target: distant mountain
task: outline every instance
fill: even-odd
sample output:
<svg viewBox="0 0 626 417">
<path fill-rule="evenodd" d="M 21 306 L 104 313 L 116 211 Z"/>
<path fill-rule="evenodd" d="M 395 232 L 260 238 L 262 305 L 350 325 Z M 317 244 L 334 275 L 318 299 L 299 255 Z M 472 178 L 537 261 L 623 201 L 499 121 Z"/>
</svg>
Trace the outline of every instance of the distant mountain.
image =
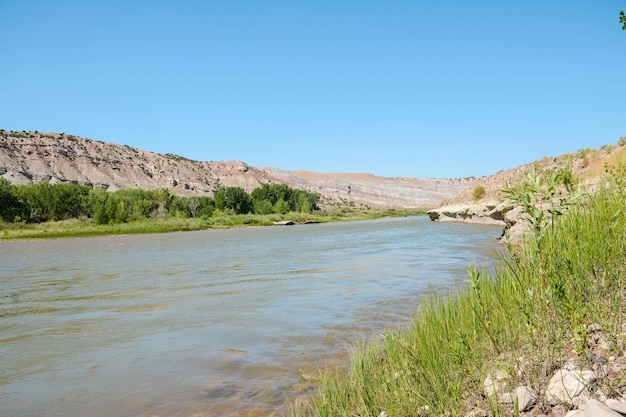
<svg viewBox="0 0 626 417">
<path fill-rule="evenodd" d="M 137 188 L 149 190 L 168 188 L 173 194 L 188 196 L 213 195 L 219 187 L 238 186 L 249 192 L 265 183 L 283 183 L 291 187 L 319 193 L 323 197 L 321 205 L 345 205 L 380 207 L 428 208 L 436 207 L 466 190 L 472 189 L 480 180 L 475 178 L 457 179 L 421 179 L 406 177 L 388 178 L 362 173 L 318 173 L 302 171 L 286 171 L 274 168 L 253 167 L 238 161 L 201 162 L 170 154 L 158 154 L 124 145 L 101 142 L 61 133 L 20 132 L 0 130 L 0 175 L 14 184 L 43 181 L 79 183 L 112 191 L 129 188 Z"/>
</svg>

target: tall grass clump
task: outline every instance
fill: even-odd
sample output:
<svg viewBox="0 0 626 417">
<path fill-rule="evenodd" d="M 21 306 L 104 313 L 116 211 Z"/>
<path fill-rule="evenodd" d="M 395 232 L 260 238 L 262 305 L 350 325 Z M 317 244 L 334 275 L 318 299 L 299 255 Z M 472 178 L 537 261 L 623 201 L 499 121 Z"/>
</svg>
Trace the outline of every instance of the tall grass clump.
<svg viewBox="0 0 626 417">
<path fill-rule="evenodd" d="M 400 416 L 454 416 L 471 414 L 499 416 L 520 414 L 516 407 L 502 404 L 483 393 L 485 378 L 499 370 L 509 375 L 510 390 L 519 385 L 532 386 L 539 394 L 556 368 L 568 360 L 577 359 L 582 367 L 586 362 L 587 330 L 594 323 L 620 336 L 626 319 L 626 204 L 624 197 L 626 170 L 619 168 L 608 172 L 602 184 L 592 191 L 586 191 L 574 202 L 570 192 L 560 193 L 554 177 L 533 173 L 525 187 L 517 190 L 514 197 L 527 202 L 529 233 L 522 246 L 500 256 L 493 275 L 470 266 L 467 285 L 451 296 L 428 299 L 420 308 L 411 326 L 403 331 L 384 334 L 381 339 L 358 345 L 354 350 L 350 367 L 343 372 L 324 372 L 318 391 L 306 404 L 294 412 L 300 415 L 331 416 Z M 616 396 L 626 388 L 626 370 L 619 378 L 610 380 L 600 375 L 598 385 L 607 396 Z M 624 345 L 616 335 L 611 342 L 612 355 L 624 355 Z M 549 415 L 550 405 L 538 394 L 536 410 Z"/>
<path fill-rule="evenodd" d="M 9 239 L 54 238 L 82 237 L 108 235 L 163 233 L 182 231 L 206 230 L 210 226 L 207 221 L 200 219 L 183 219 L 172 217 L 173 218 L 137 221 L 128 223 L 108 224 L 95 224 L 89 219 L 83 218 L 35 224 L 14 223 L 6 224 L 0 224 L 0 240 Z"/>
</svg>

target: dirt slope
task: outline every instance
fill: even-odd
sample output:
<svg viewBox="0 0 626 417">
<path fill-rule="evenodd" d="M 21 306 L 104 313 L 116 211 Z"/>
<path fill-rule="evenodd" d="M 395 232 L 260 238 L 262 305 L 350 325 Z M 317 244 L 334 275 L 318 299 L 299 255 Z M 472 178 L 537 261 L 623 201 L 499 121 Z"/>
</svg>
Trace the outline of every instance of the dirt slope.
<svg viewBox="0 0 626 417">
<path fill-rule="evenodd" d="M 478 179 L 473 187 L 468 187 L 456 196 L 445 202 L 445 205 L 466 204 L 476 203 L 473 196 L 474 186 L 481 186 L 485 188 L 486 193 L 484 197 L 480 199 L 479 204 L 486 201 L 495 202 L 501 200 L 503 195 L 500 190 L 505 187 L 518 185 L 525 181 L 527 175 L 533 168 L 550 172 L 560 169 L 570 169 L 581 185 L 593 185 L 605 171 L 605 166 L 613 166 L 626 163 L 626 141 L 620 141 L 619 145 L 606 145 L 598 149 L 581 149 L 575 153 L 565 154 L 555 157 L 545 157 L 540 160 L 507 170 L 501 171 L 491 176 Z"/>
</svg>

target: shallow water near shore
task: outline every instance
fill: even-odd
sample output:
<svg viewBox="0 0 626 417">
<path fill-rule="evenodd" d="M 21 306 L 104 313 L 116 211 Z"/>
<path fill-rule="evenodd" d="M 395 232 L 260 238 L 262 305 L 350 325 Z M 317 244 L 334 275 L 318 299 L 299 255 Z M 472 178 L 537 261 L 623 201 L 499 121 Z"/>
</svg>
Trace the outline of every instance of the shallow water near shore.
<svg viewBox="0 0 626 417">
<path fill-rule="evenodd" d="M 37 241 L 0 242 L 0 416 L 215 416 L 266 415 L 280 408 L 287 399 L 313 391 L 320 367 L 340 368 L 346 365 L 352 342 L 380 338 L 379 333 L 407 325 L 424 296 L 453 291 L 464 284 L 469 264 L 491 266 L 501 227 L 431 222 L 425 216 L 368 221 L 159 234 Z"/>
</svg>

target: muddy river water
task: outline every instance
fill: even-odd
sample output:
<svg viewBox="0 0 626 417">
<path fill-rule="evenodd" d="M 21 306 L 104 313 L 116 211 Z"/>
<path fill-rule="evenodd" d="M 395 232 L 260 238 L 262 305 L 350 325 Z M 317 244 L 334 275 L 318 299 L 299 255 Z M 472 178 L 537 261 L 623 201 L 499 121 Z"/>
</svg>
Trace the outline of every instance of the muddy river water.
<svg viewBox="0 0 626 417">
<path fill-rule="evenodd" d="M 348 352 L 355 341 L 380 338 L 379 333 L 407 325 L 425 295 L 453 291 L 465 282 L 469 264 L 492 266 L 500 227 L 430 222 L 425 216 L 368 221 L 159 234 L 31 241 L 0 242 L 0 416 L 102 416 L 165 417 L 267 415 L 295 397 L 313 390 L 320 367 L 340 368 L 347 363 Z"/>
</svg>

